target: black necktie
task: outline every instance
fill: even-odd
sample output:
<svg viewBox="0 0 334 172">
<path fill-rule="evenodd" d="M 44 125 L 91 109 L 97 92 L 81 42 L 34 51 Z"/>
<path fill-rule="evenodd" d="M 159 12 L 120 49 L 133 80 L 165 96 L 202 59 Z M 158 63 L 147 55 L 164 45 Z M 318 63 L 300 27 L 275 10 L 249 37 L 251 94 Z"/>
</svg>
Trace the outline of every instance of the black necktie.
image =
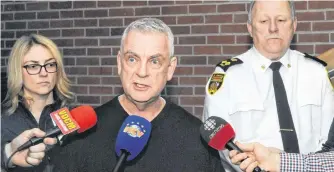
<svg viewBox="0 0 334 172">
<path fill-rule="evenodd" d="M 277 110 L 279 120 L 281 135 L 283 143 L 284 151 L 290 153 L 299 153 L 299 150 L 298 141 L 294 125 L 291 114 L 290 108 L 288 102 L 286 93 L 283 81 L 281 76 L 279 72 L 280 67 L 282 66 L 281 62 L 273 62 L 270 66 L 270 67 L 273 71 L 273 83 L 275 95 Z"/>
</svg>

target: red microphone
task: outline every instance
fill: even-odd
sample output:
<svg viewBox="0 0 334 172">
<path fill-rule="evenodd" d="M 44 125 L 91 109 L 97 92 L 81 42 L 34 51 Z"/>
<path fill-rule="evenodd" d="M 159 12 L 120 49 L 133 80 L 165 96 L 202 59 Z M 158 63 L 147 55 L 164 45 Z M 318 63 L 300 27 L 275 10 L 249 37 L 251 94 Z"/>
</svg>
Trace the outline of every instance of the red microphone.
<svg viewBox="0 0 334 172">
<path fill-rule="evenodd" d="M 75 108 L 70 111 L 66 108 L 62 108 L 56 111 L 51 113 L 50 115 L 53 121 L 58 125 L 54 128 L 46 132 L 46 135 L 42 138 L 36 138 L 36 137 L 31 139 L 22 145 L 16 151 L 20 151 L 28 148 L 33 145 L 39 144 L 39 143 L 43 142 L 44 138 L 49 137 L 55 137 L 61 134 L 66 135 L 74 132 L 81 133 L 91 128 L 96 125 L 97 121 L 97 117 L 95 112 L 93 108 L 92 107 L 87 105 L 83 105 Z"/>
<path fill-rule="evenodd" d="M 201 137 L 207 142 L 209 146 L 219 151 L 224 149 L 225 148 L 226 148 L 231 151 L 232 150 L 236 150 L 241 153 L 243 153 L 243 152 L 238 146 L 233 143 L 233 140 L 235 136 L 235 133 L 231 125 L 228 123 L 223 119 L 215 116 L 211 116 L 201 125 L 200 130 Z M 265 172 L 258 167 L 254 167 L 256 168 L 252 171 L 255 172 Z"/>
</svg>

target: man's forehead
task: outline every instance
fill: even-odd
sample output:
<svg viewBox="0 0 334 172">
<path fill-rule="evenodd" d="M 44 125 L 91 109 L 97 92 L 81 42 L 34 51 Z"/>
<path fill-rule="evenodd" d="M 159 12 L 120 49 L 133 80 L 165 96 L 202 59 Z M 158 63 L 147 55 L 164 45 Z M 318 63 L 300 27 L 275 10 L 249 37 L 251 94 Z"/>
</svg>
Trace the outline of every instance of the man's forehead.
<svg viewBox="0 0 334 172">
<path fill-rule="evenodd" d="M 291 9 L 288 1 L 256 1 L 256 2 L 253 7 L 253 10 L 255 14 L 276 13 L 277 14 L 291 14 Z"/>
</svg>

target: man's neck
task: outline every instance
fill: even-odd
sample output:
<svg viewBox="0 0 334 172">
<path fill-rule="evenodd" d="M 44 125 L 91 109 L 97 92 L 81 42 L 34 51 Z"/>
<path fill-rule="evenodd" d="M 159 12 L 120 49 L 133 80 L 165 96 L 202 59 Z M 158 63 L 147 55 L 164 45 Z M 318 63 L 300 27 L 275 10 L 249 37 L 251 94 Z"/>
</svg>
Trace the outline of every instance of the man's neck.
<svg viewBox="0 0 334 172">
<path fill-rule="evenodd" d="M 165 102 L 163 98 L 159 96 L 157 99 L 151 102 L 143 103 L 133 101 L 135 100 L 131 100 L 124 94 L 119 97 L 119 101 L 121 105 L 124 109 L 129 115 L 137 115 L 142 117 L 148 120 L 148 121 L 152 121 L 154 118 L 158 116 L 158 115 L 162 110 L 165 105 Z"/>
</svg>

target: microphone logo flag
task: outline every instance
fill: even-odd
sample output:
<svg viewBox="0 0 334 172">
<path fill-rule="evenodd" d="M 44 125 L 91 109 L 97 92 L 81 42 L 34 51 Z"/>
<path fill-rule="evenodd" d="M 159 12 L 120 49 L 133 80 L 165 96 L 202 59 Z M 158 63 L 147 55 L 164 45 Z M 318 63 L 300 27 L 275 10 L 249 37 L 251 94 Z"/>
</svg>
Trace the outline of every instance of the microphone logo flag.
<svg viewBox="0 0 334 172">
<path fill-rule="evenodd" d="M 209 131 L 215 128 L 216 122 L 214 119 L 207 119 L 209 120 L 205 121 L 204 125 L 204 129 L 208 131 Z"/>
<path fill-rule="evenodd" d="M 134 138 L 139 137 L 137 138 L 141 138 L 146 132 L 144 125 L 142 125 L 138 122 L 134 123 L 136 122 L 129 122 L 131 123 L 127 123 L 125 128 L 124 128 L 123 132 L 128 134 L 130 136 Z"/>
<path fill-rule="evenodd" d="M 80 127 L 76 121 L 74 120 L 69 111 L 67 108 L 62 108 L 56 111 L 51 113 L 50 115 L 52 119 L 56 124 L 61 131 L 63 135 L 69 134 L 70 133 L 74 131 L 79 129 Z"/>
</svg>

